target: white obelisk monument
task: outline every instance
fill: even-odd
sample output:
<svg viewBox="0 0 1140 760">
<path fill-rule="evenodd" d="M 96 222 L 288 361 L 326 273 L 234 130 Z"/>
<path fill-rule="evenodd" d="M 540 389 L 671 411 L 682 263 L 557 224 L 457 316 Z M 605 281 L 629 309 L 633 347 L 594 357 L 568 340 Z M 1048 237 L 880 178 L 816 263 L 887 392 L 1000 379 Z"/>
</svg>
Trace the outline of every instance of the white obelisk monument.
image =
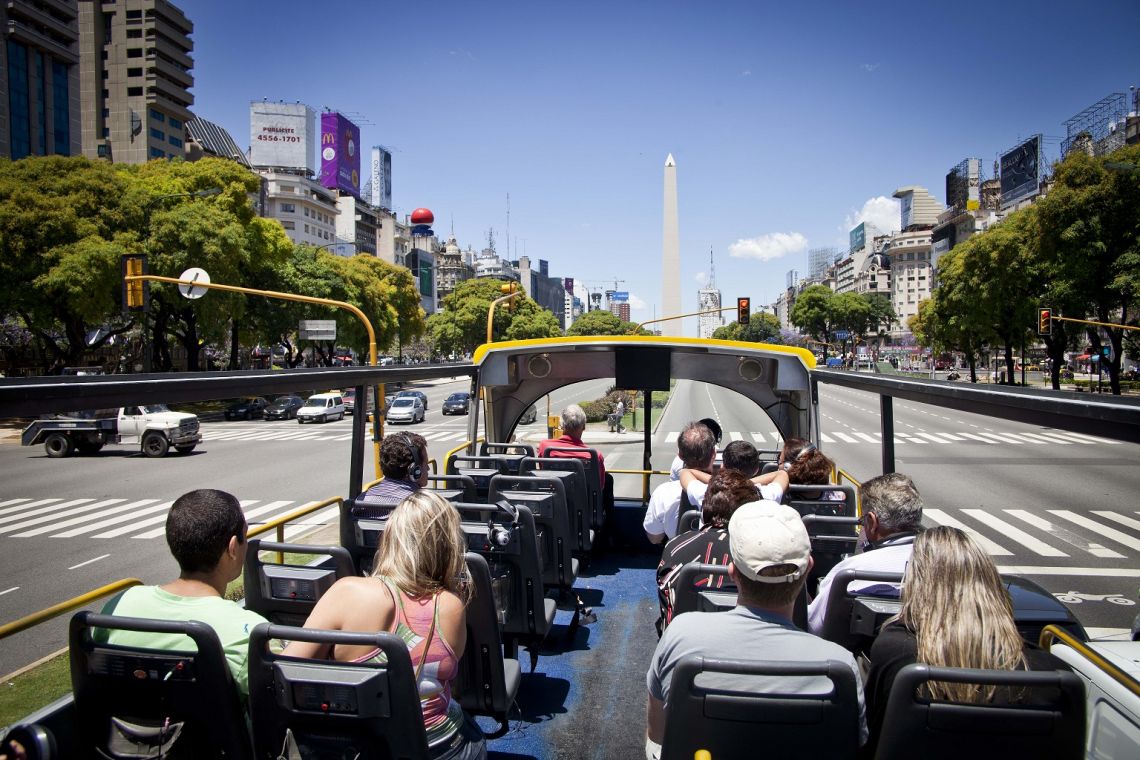
<svg viewBox="0 0 1140 760">
<path fill-rule="evenodd" d="M 662 316 L 678 315 L 682 313 L 681 306 L 679 234 L 677 202 L 676 165 L 673 156 L 668 154 L 664 168 L 663 244 L 662 273 Z M 662 335 L 681 335 L 683 322 L 679 319 L 659 323 L 655 328 L 660 329 Z"/>
</svg>

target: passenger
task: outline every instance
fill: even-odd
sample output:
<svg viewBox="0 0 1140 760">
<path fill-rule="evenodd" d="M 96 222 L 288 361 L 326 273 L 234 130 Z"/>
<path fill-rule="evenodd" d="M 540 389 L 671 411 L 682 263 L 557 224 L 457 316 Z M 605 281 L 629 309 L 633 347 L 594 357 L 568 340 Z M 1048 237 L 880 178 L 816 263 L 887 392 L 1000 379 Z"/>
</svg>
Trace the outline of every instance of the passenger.
<svg viewBox="0 0 1140 760">
<path fill-rule="evenodd" d="M 569 448 L 591 449 L 581 440 L 587 424 L 586 414 L 579 404 L 570 404 L 561 412 L 561 421 L 562 437 L 555 439 L 545 439 L 541 441 L 537 450 L 537 457 L 570 457 L 590 460 L 589 452 L 556 451 L 546 452 L 552 448 L 560 449 Z M 611 520 L 614 500 L 613 493 L 613 477 L 607 473 L 602 452 L 595 449 L 598 464 L 599 480 L 603 490 L 603 504 L 608 522 L 612 524 Z"/>
<path fill-rule="evenodd" d="M 717 472 L 709 483 L 704 503 L 700 528 L 677 536 L 667 543 L 657 570 L 657 580 L 661 614 L 657 622 L 658 636 L 672 620 L 672 610 L 675 599 L 674 586 L 680 570 L 686 564 L 696 562 L 715 565 L 726 565 L 730 560 L 727 528 L 729 520 L 739 506 L 756 500 L 756 489 L 752 482 L 740 472 L 725 468 Z M 715 587 L 719 589 L 724 585 L 725 576 L 717 576 Z M 696 583 L 700 586 L 710 586 L 712 578 L 703 578 Z"/>
<path fill-rule="evenodd" d="M 938 526 L 922 532 L 914 541 L 913 552 L 903 579 L 902 604 L 899 614 L 885 625 L 872 646 L 867 690 L 873 736 L 877 736 L 882 724 L 891 687 L 898 672 L 907 664 L 920 663 L 932 666 L 997 670 L 1069 670 L 1068 666 L 1054 656 L 1023 641 L 1014 620 L 1011 601 L 993 561 L 965 532 L 953 527 Z M 1058 693 L 1053 689 L 1014 692 L 993 686 L 931 682 L 923 695 L 933 699 L 965 703 L 1046 704 L 1054 701 Z"/>
<path fill-rule="evenodd" d="M 685 655 L 711 657 L 741 657 L 744 652 L 753 658 L 774 661 L 841 661 L 855 673 L 860 714 L 860 745 L 867 739 L 860 672 L 851 654 L 840 646 L 797 629 L 791 619 L 794 602 L 801 591 L 812 564 L 808 534 L 798 514 L 791 507 L 755 502 L 740 506 L 730 519 L 728 529 L 730 551 L 729 576 L 739 589 L 737 607 L 727 612 L 690 612 L 675 617 L 656 647 L 648 672 L 647 757 L 655 757 L 665 733 L 665 714 L 674 667 Z M 770 690 L 788 693 L 815 691 L 819 686 L 808 679 L 798 678 L 780 682 Z M 733 686 L 739 691 L 755 690 L 755 679 L 732 680 L 730 676 L 717 676 L 717 685 Z"/>
<path fill-rule="evenodd" d="M 451 690 L 466 643 L 466 601 L 470 596 L 465 559 L 466 543 L 457 510 L 447 501 L 429 490 L 421 490 L 406 497 L 389 516 L 370 576 L 341 578 L 321 597 L 304 625 L 308 628 L 362 632 L 391 632 L 402 638 L 408 647 L 416 672 L 429 747 L 436 758 L 485 758 L 486 748 L 482 732 L 452 697 Z M 370 662 L 381 654 L 364 646 L 338 646 L 293 642 L 285 648 L 284 655 L 303 658 L 327 658 L 345 662 Z"/>
<path fill-rule="evenodd" d="M 168 514 L 165 528 L 167 544 L 180 569 L 179 578 L 160 586 L 138 586 L 130 588 L 110 600 L 101 611 L 105 614 L 176 621 L 196 620 L 207 624 L 217 633 L 231 673 L 243 698 L 248 695 L 248 634 L 257 624 L 267 622 L 262 616 L 224 598 L 227 585 L 242 573 L 247 548 L 246 537 L 247 525 L 238 500 L 230 494 L 219 490 L 201 489 L 186 493 L 174 502 Z M 111 644 L 169 650 L 194 648 L 187 635 L 109 629 L 106 640 Z"/>
<path fill-rule="evenodd" d="M 832 582 L 839 572 L 849 569 L 868 571 L 902 573 L 910 560 L 915 538 L 922 529 L 923 502 L 914 483 L 908 476 L 898 473 L 892 473 L 867 480 L 860 488 L 862 511 L 862 551 L 839 562 L 820 582 L 818 592 L 808 607 L 808 623 L 810 631 L 817 634 L 822 633 L 826 612 L 827 600 Z M 876 588 L 870 582 L 856 582 L 849 585 L 849 590 L 880 595 L 897 596 L 897 589 L 892 585 Z"/>
<path fill-rule="evenodd" d="M 781 469 L 763 475 L 759 474 L 761 467 L 759 453 L 753 444 L 742 440 L 730 442 L 723 451 L 722 468 L 736 470 L 751 479 L 761 499 L 780 503 L 789 487 L 789 474 Z M 682 469 L 680 473 L 680 481 L 690 502 L 697 507 L 701 506 L 705 497 L 705 492 L 711 476 L 699 470 Z"/>
<path fill-rule="evenodd" d="M 402 432 L 385 436 L 380 446 L 380 463 L 383 479 L 366 492 L 362 501 L 393 506 L 412 493 L 426 486 L 429 472 L 427 444 L 423 436 L 415 433 Z M 369 510 L 356 508 L 353 516 L 368 517 L 362 513 Z"/>
<path fill-rule="evenodd" d="M 722 438 L 722 430 L 720 425 L 715 419 L 709 418 L 704 418 L 697 421 L 701 424 L 705 425 L 713 433 L 715 440 L 714 446 L 718 446 Z M 670 478 L 673 480 L 679 480 L 680 472 L 685 467 L 684 463 L 680 455 L 676 455 L 671 465 L 670 470 Z"/>
<path fill-rule="evenodd" d="M 677 526 L 683 488 L 680 480 L 669 480 L 657 487 L 651 496 L 643 522 L 643 527 L 650 542 L 656 544 L 677 535 Z M 702 422 L 688 423 L 681 432 L 677 442 L 679 454 L 686 468 L 700 470 L 711 474 L 716 454 L 714 432 Z"/>
<path fill-rule="evenodd" d="M 835 467 L 834 462 L 820 451 L 814 444 L 800 438 L 792 438 L 787 440 L 778 460 L 779 468 L 787 472 L 791 485 L 828 485 L 831 481 L 831 474 Z M 841 501 L 846 499 L 841 491 L 822 491 L 822 499 Z M 805 495 L 806 498 L 817 498 L 819 493 L 812 495 Z"/>
</svg>

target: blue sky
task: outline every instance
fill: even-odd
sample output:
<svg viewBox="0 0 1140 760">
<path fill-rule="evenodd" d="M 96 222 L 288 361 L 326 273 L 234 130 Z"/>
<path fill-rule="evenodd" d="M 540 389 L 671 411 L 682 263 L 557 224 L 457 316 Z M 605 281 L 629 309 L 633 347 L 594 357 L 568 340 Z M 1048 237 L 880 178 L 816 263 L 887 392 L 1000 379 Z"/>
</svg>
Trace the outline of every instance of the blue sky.
<svg viewBox="0 0 1140 760">
<path fill-rule="evenodd" d="M 435 211 L 437 232 L 445 237 L 452 223 L 461 246 L 485 247 L 488 228 L 495 228 L 499 253 L 506 253 L 507 194 L 510 198 L 510 252 L 549 260 L 551 274 L 597 285 L 618 280 L 631 294 L 634 318 L 650 319 L 661 302 L 662 176 L 666 154 L 673 153 L 678 166 L 683 306 L 692 311 L 713 250 L 717 282 L 727 301 L 748 294 L 755 304 L 772 302 L 792 268 L 806 273 L 808 248 L 846 245 L 848 229 L 864 217 L 898 221 L 889 197 L 900 185 L 923 185 L 944 202 L 944 175 L 963 158 L 980 157 L 987 176 L 997 155 L 1026 137 L 1043 132 L 1047 155 L 1056 157 L 1067 119 L 1112 92 L 1140 84 L 1140 1 L 1104 0 L 1087 9 L 1071 2 L 926 3 L 922 2 L 439 2 L 429 3 L 176 0 L 195 24 L 195 112 L 226 127 L 244 148 L 249 142 L 248 101 L 269 98 L 359 114 L 364 147 L 379 143 L 393 148 L 393 203 L 401 214 L 423 205 Z"/>
</svg>

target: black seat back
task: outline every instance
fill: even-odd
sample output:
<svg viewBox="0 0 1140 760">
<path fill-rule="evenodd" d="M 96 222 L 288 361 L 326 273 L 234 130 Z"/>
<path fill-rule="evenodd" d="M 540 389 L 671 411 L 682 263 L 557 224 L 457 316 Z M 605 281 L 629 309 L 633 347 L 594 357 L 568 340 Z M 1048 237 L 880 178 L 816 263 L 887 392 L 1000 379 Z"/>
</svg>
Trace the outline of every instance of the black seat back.
<svg viewBox="0 0 1140 760">
<path fill-rule="evenodd" d="M 356 574 L 350 551 L 342 547 L 323 546 L 272 542 L 254 538 L 249 541 L 243 572 L 246 608 L 255 611 L 273 623 L 285 625 L 302 625 L 320 597 L 338 579 Z M 259 555 L 261 551 L 269 551 L 328 556 L 332 561 L 318 566 L 270 563 L 264 562 Z"/>
<path fill-rule="evenodd" d="M 671 682 L 666 709 L 665 731 L 661 760 L 691 760 L 698 750 L 707 750 L 713 758 L 771 757 L 776 758 L 855 758 L 859 744 L 859 709 L 855 675 L 847 664 L 838 661 L 785 662 L 708 659 L 689 654 L 676 665 Z M 817 678 L 830 680 L 830 687 L 815 693 L 795 693 L 792 689 L 775 687 L 771 693 L 762 692 L 764 675 L 777 678 L 781 685 L 790 678 Z M 733 679 L 731 688 L 720 688 L 724 677 L 712 674 L 725 674 Z M 702 675 L 700 686 L 695 682 Z"/>
<path fill-rule="evenodd" d="M 817 587 L 819 579 L 827 575 L 845 557 L 855 553 L 859 540 L 857 530 L 863 520 L 857 516 L 836 516 L 816 514 L 805 514 L 802 519 L 811 541 L 813 564 L 806 587 L 814 591 Z"/>
<path fill-rule="evenodd" d="M 701 517 L 702 513 L 700 509 L 687 509 L 681 514 L 678 521 L 677 531 L 677 535 L 700 529 Z M 684 491 L 682 493 L 683 499 L 685 496 Z"/>
<path fill-rule="evenodd" d="M 36 723 L 14 725 L 0 741 L 0 755 L 14 760 L 18 758 L 22 760 L 55 760 L 61 757 L 57 752 L 57 746 L 54 736 L 44 727 Z M 21 746 L 24 755 L 16 755 L 15 744 Z"/>
<path fill-rule="evenodd" d="M 790 485 L 783 502 L 804 516 L 811 514 L 837 516 L 856 516 L 856 500 L 854 487 L 850 485 L 826 484 L 822 485 Z"/>
<path fill-rule="evenodd" d="M 470 476 L 462 474 L 445 474 L 441 475 L 429 474 L 426 479 L 429 485 L 425 486 L 449 501 L 475 501 L 477 497 L 477 491 L 474 480 Z"/>
<path fill-rule="evenodd" d="M 518 660 L 504 660 L 502 641 L 492 588 L 490 570 L 486 559 L 480 554 L 468 551 L 466 558 L 472 593 L 466 607 L 467 638 L 464 653 L 459 663 L 458 673 L 453 685 L 460 704 L 469 714 L 494 716 L 504 721 L 517 693 L 520 682 L 520 671 Z"/>
<path fill-rule="evenodd" d="M 899 611 L 900 604 L 896 591 L 892 597 L 886 586 L 899 584 L 902 579 L 902 573 L 849 569 L 839 571 L 832 580 L 826 603 L 824 624 L 820 634 L 822 638 L 832 641 L 853 652 L 867 650 L 884 622 Z M 848 586 L 855 581 L 873 582 L 884 594 L 874 595 L 864 592 L 849 592 Z"/>
<path fill-rule="evenodd" d="M 576 578 L 572 553 L 577 541 L 571 529 L 570 517 L 566 502 L 565 485 L 560 479 L 535 475 L 495 475 L 490 482 L 489 501 L 494 502 L 504 499 L 512 504 L 528 506 L 534 517 L 542 548 L 544 585 L 571 588 Z"/>
<path fill-rule="evenodd" d="M 454 454 L 446 461 L 446 474 L 463 474 L 472 478 L 476 489 L 476 501 L 486 502 L 490 479 L 496 474 L 506 474 L 508 470 L 508 460 L 494 455 L 484 455 L 478 456 L 458 454 Z"/>
<path fill-rule="evenodd" d="M 171 758 L 224 757 L 253 758 L 239 694 L 216 632 L 203 622 L 154 620 L 80 612 L 71 618 L 69 633 L 70 666 L 76 717 L 75 729 L 84 756 L 96 756 L 98 751 L 115 758 L 110 745 L 131 728 L 113 729 L 114 721 L 122 721 L 161 737 L 171 737 L 175 726 L 181 724 L 180 732 L 165 754 Z M 109 629 L 187 636 L 190 640 L 183 650 L 164 650 L 117 645 L 105 642 Z"/>
<path fill-rule="evenodd" d="M 369 573 L 379 544 L 379 538 L 388 515 L 398 504 L 399 500 L 365 501 L 363 493 L 355 499 L 342 502 L 340 510 L 339 532 L 341 546 L 350 552 L 356 574 L 360 575 Z"/>
<path fill-rule="evenodd" d="M 483 441 L 480 445 L 479 452 L 480 456 L 493 455 L 499 457 L 507 463 L 507 473 L 514 475 L 519 474 L 519 466 L 523 457 L 535 457 L 535 449 L 531 444 L 517 443 L 504 443 Z"/>
<path fill-rule="evenodd" d="M 545 449 L 542 459 L 576 459 L 584 464 L 583 472 L 587 490 L 589 525 L 595 528 L 603 527 L 606 518 L 603 500 L 603 491 L 604 485 L 601 481 L 601 476 L 599 470 L 599 455 L 595 449 L 587 447 L 550 446 Z"/>
<path fill-rule="evenodd" d="M 564 457 L 527 457 L 520 462 L 520 474 L 557 478 L 563 481 L 572 530 L 575 536 L 575 550 L 579 552 L 587 552 L 592 549 L 593 535 L 591 528 L 591 509 L 589 505 L 589 494 L 585 472 L 589 462 L 583 459 Z"/>
<path fill-rule="evenodd" d="M 934 667 L 912 663 L 901 669 L 893 680 L 875 756 L 876 760 L 890 760 L 919 757 L 932 760 L 968 757 L 983 760 L 1019 757 L 1045 757 L 1063 760 L 1085 758 L 1086 702 L 1084 683 L 1075 673 L 1060 671 L 996 671 Z M 1047 690 L 1055 699 L 1041 700 L 1045 704 L 966 704 L 930 700 L 919 687 L 929 681 L 995 685 L 1013 690 Z"/>
<path fill-rule="evenodd" d="M 728 576 L 727 565 L 716 565 L 701 563 L 689 563 L 681 567 L 674 585 L 673 617 L 686 612 L 697 611 L 714 611 L 735 607 L 737 590 Z"/>
<path fill-rule="evenodd" d="M 283 754 L 288 732 L 304 757 L 358 758 L 362 760 L 388 760 L 394 758 L 430 758 L 414 670 L 406 644 L 394 634 L 332 631 L 260 624 L 251 633 L 249 655 L 250 705 L 254 745 L 258 758 L 276 758 Z M 292 658 L 273 653 L 268 645 L 272 639 L 339 645 L 373 646 L 384 654 L 386 662 L 353 663 Z"/>
</svg>

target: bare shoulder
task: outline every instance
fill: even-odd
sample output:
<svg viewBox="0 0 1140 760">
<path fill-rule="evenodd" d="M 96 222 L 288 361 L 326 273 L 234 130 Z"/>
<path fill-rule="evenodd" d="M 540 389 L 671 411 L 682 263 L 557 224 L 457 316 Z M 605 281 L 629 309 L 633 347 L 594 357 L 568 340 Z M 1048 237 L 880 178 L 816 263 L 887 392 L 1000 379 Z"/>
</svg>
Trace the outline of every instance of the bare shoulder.
<svg viewBox="0 0 1140 760">
<path fill-rule="evenodd" d="M 452 615 L 465 612 L 465 604 L 457 595 L 449 591 L 442 591 L 439 595 L 439 604 L 441 613 L 448 615 Z"/>
</svg>

